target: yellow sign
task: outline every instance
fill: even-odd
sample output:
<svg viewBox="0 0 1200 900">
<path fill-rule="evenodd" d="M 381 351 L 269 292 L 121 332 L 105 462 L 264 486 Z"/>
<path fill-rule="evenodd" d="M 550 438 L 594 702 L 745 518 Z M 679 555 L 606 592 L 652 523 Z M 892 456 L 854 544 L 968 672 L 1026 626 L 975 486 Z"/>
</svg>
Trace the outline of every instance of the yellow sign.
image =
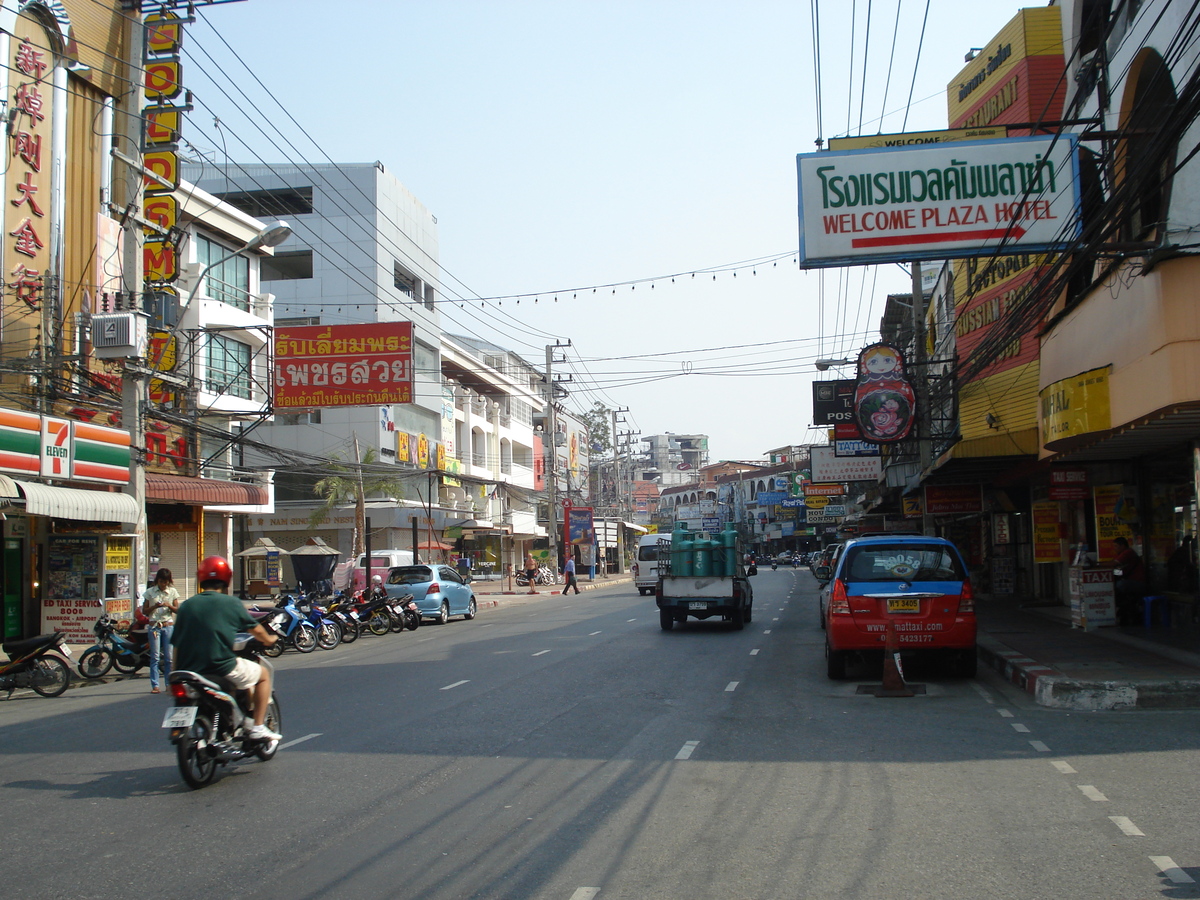
<svg viewBox="0 0 1200 900">
<path fill-rule="evenodd" d="M 804 499 L 805 507 L 813 509 L 823 509 L 829 504 L 830 500 L 828 496 L 806 496 Z"/>
<path fill-rule="evenodd" d="M 1032 504 L 1034 563 L 1060 562 L 1062 558 L 1062 527 L 1060 521 L 1059 503 L 1055 501 L 1042 501 Z"/>
<path fill-rule="evenodd" d="M 110 537 L 107 542 L 105 556 L 105 569 L 110 570 L 126 570 L 132 568 L 132 539 Z"/>
<path fill-rule="evenodd" d="M 1007 128 L 1002 126 L 956 129 L 909 133 L 879 134 L 829 139 L 829 150 L 867 149 L 887 147 L 902 147 L 974 140 L 998 139 L 1007 137 Z"/>
<path fill-rule="evenodd" d="M 1043 445 L 1049 449 L 1058 449 L 1081 435 L 1107 430 L 1111 427 L 1109 384 L 1111 365 L 1090 370 L 1054 383 L 1039 391 L 1039 421 Z"/>
<path fill-rule="evenodd" d="M 902 513 L 904 518 L 920 518 L 923 514 L 923 499 L 922 495 L 918 493 L 902 497 L 901 503 L 902 507 Z"/>
</svg>

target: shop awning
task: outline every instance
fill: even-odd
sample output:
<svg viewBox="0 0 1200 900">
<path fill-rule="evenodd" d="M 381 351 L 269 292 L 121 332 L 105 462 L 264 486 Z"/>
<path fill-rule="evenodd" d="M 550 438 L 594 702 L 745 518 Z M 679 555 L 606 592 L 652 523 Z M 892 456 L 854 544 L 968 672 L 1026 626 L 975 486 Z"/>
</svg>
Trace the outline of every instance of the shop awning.
<svg viewBox="0 0 1200 900">
<path fill-rule="evenodd" d="M 621 523 L 624 527 L 639 534 L 645 534 L 649 533 L 649 529 L 643 526 L 638 525 L 628 521 L 623 520 Z"/>
<path fill-rule="evenodd" d="M 75 520 L 127 523 L 137 522 L 141 512 L 133 497 L 123 493 L 55 487 L 32 482 L 14 481 L 26 500 L 26 513 Z"/>
<path fill-rule="evenodd" d="M 178 502 L 194 505 L 219 505 L 260 506 L 269 503 L 269 495 L 266 489 L 255 484 L 191 477 L 146 473 L 146 497 L 149 502 Z"/>
<path fill-rule="evenodd" d="M 6 500 L 10 498 L 17 498 L 21 496 L 15 481 L 6 475 L 0 474 L 0 505 L 3 505 Z"/>
</svg>

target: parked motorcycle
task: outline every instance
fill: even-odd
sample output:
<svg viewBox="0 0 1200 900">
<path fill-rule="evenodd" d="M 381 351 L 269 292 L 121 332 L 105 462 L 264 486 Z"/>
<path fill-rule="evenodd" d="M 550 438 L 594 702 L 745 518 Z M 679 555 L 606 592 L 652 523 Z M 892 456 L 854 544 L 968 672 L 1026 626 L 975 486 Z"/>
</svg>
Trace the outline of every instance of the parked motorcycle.
<svg viewBox="0 0 1200 900">
<path fill-rule="evenodd" d="M 341 627 L 337 620 L 329 616 L 326 611 L 317 601 L 315 594 L 311 594 L 297 602 L 297 609 L 316 630 L 318 648 L 326 650 L 331 649 L 341 643 L 342 637 Z"/>
<path fill-rule="evenodd" d="M 353 601 L 342 592 L 338 592 L 331 601 L 326 611 L 329 616 L 339 623 L 341 630 L 341 642 L 346 643 L 351 643 L 359 637 L 361 624 L 358 613 L 353 607 Z"/>
<path fill-rule="evenodd" d="M 298 609 L 295 597 L 289 594 L 284 594 L 275 605 L 275 609 L 283 613 L 283 617 L 270 616 L 270 610 L 255 609 L 251 612 L 268 613 L 259 620 L 264 621 L 269 618 L 279 623 L 278 630 L 281 636 L 279 641 L 270 647 L 261 651 L 272 658 L 280 656 L 289 644 L 301 653 L 308 653 L 317 649 L 317 633 L 315 628 Z"/>
<path fill-rule="evenodd" d="M 100 678 L 113 668 L 123 674 L 134 674 L 141 668 L 149 665 L 150 653 L 148 644 L 143 641 L 137 642 L 119 632 L 116 621 L 108 613 L 101 615 L 93 627 L 98 642 L 82 652 L 77 667 L 81 676 L 87 679 Z"/>
<path fill-rule="evenodd" d="M 404 630 L 415 630 L 419 627 L 421 619 L 420 611 L 412 594 L 406 594 L 401 597 L 390 599 L 389 608 L 393 617 L 392 631 L 397 632 Z"/>
<path fill-rule="evenodd" d="M 175 745 L 178 765 L 184 782 L 192 789 L 204 787 L 214 779 L 218 767 L 252 756 L 267 762 L 273 758 L 279 748 L 279 740 L 252 739 L 246 734 L 253 722 L 253 714 L 249 706 L 250 691 L 234 691 L 224 678 L 211 678 L 188 670 L 175 670 L 168 678 L 169 689 L 175 705 L 167 710 L 161 727 L 170 729 L 169 740 Z M 264 646 L 249 635 L 239 635 L 239 641 L 233 646 L 236 654 L 265 666 L 273 674 L 275 669 L 263 654 Z M 281 637 L 288 613 L 281 609 L 260 619 L 259 623 Z M 282 734 L 281 710 L 273 691 L 265 722 L 270 730 Z"/>
<path fill-rule="evenodd" d="M 548 566 L 541 566 L 537 571 L 534 580 L 535 585 L 547 585 L 560 583 L 561 576 L 556 575 Z M 528 586 L 529 582 L 527 575 L 522 573 L 517 575 L 516 580 L 516 584 L 520 586 Z"/>
<path fill-rule="evenodd" d="M 383 635 L 388 633 L 392 626 L 393 618 L 388 605 L 390 601 L 385 592 L 359 591 L 353 595 L 353 609 L 358 613 L 359 621 L 375 635 Z"/>
<path fill-rule="evenodd" d="M 30 688 L 42 696 L 52 697 L 61 695 L 69 686 L 70 670 L 62 656 L 70 657 L 70 649 L 65 645 L 62 633 L 57 631 L 51 634 L 3 643 L 3 652 L 9 656 L 8 661 L 0 665 L 0 690 L 7 689 L 9 698 L 18 688 Z"/>
</svg>

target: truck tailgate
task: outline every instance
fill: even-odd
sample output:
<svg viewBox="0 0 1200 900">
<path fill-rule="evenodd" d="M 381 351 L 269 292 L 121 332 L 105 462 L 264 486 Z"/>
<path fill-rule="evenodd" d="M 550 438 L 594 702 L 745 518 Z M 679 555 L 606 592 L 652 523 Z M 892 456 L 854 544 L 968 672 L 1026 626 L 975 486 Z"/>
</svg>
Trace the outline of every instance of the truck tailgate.
<svg viewBox="0 0 1200 900">
<path fill-rule="evenodd" d="M 734 579 L 729 577 L 701 576 L 673 576 L 662 578 L 662 597 L 667 598 L 729 598 L 733 596 L 734 588 Z"/>
</svg>

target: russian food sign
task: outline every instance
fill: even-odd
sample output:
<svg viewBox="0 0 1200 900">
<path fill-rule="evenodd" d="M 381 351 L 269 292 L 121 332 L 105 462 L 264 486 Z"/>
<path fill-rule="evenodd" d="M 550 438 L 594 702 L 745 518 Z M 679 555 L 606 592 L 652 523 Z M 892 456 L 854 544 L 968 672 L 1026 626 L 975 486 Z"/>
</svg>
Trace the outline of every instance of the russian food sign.
<svg viewBox="0 0 1200 900">
<path fill-rule="evenodd" d="M 1005 253 L 1059 249 L 1079 235 L 1077 158 L 1075 138 L 1061 135 L 964 142 L 954 144 L 802 154 L 797 157 L 800 209 L 800 264 L 808 267 L 961 257 L 994 253 L 1002 246 Z"/>
<path fill-rule="evenodd" d="M 275 329 L 275 392 L 274 405 L 276 410 L 412 403 L 412 322 L 386 322 L 356 325 L 280 327 Z"/>
</svg>

